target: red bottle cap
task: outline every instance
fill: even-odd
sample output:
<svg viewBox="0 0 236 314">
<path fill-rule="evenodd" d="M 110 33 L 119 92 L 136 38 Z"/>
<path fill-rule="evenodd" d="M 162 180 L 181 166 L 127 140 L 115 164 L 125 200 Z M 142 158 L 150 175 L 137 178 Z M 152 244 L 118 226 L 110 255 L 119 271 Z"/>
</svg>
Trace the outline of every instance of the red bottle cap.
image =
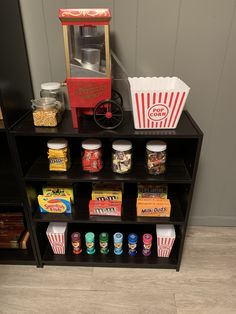
<svg viewBox="0 0 236 314">
<path fill-rule="evenodd" d="M 143 235 L 143 243 L 148 245 L 149 244 L 153 243 L 152 242 L 152 235 L 147 233 Z"/>
</svg>

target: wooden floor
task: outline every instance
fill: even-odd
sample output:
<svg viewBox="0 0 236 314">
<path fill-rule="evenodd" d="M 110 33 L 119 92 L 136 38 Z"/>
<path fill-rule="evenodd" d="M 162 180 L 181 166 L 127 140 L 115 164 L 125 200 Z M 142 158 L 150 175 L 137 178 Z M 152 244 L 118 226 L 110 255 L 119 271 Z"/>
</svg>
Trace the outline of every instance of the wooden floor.
<svg viewBox="0 0 236 314">
<path fill-rule="evenodd" d="M 59 314 L 85 313 L 91 314 L 95 313 L 108 314 L 136 314 L 183 313 L 204 314 L 217 313 L 221 314 L 236 313 L 236 228 L 191 227 L 188 232 L 181 269 L 177 272 L 173 270 L 95 268 L 71 267 L 45 267 L 41 269 L 31 266 L 0 266 L 0 313 Z"/>
</svg>

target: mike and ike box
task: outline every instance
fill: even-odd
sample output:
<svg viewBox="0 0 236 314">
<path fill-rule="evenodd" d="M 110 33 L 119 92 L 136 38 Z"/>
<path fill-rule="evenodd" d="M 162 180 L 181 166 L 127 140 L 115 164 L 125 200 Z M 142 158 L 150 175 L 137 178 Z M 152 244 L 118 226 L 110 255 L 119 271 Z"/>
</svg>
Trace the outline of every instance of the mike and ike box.
<svg viewBox="0 0 236 314">
<path fill-rule="evenodd" d="M 171 209 L 171 204 L 169 199 L 149 198 L 137 198 L 136 208 L 137 212 L 137 216 L 142 217 L 170 217 Z"/>
</svg>

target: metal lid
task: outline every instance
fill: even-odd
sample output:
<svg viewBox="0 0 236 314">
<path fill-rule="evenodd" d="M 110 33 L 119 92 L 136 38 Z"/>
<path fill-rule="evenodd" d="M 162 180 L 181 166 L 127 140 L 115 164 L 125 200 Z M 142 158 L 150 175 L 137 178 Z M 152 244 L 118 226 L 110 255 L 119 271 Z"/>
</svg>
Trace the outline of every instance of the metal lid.
<svg viewBox="0 0 236 314">
<path fill-rule="evenodd" d="M 42 83 L 41 85 L 41 89 L 46 90 L 56 90 L 60 89 L 61 85 L 61 83 L 57 82 L 49 82 L 45 83 Z"/>
<path fill-rule="evenodd" d="M 112 143 L 112 148 L 117 151 L 121 151 L 122 152 L 127 151 L 132 149 L 132 143 L 130 141 L 126 140 L 117 140 Z"/>
<path fill-rule="evenodd" d="M 51 149 L 62 149 L 67 147 L 68 145 L 68 141 L 66 139 L 62 138 L 56 138 L 49 140 L 47 143 L 47 147 Z"/>
<path fill-rule="evenodd" d="M 83 141 L 82 144 L 82 148 L 89 150 L 93 150 L 101 148 L 102 144 L 100 140 L 98 139 L 87 139 Z"/>
<path fill-rule="evenodd" d="M 146 147 L 149 151 L 154 152 L 161 152 L 166 150 L 167 146 L 167 145 L 164 141 L 156 140 L 151 140 L 153 141 L 149 141 L 146 143 Z"/>
</svg>

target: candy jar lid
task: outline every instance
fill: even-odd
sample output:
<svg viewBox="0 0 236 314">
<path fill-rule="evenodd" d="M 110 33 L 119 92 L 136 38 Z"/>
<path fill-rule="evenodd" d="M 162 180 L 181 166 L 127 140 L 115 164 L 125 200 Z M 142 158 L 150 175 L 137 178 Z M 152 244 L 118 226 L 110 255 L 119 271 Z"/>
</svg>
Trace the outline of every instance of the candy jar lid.
<svg viewBox="0 0 236 314">
<path fill-rule="evenodd" d="M 85 238 L 87 242 L 93 242 L 95 237 L 94 233 L 93 232 L 89 232 L 85 234 Z"/>
<path fill-rule="evenodd" d="M 167 145 L 164 141 L 156 140 L 151 140 L 146 143 L 146 147 L 149 151 L 154 152 L 161 152 L 166 150 L 167 146 Z"/>
<path fill-rule="evenodd" d="M 60 89 L 61 85 L 61 83 L 57 82 L 49 82 L 45 83 L 42 83 L 41 85 L 41 89 L 46 90 L 56 90 Z"/>
<path fill-rule="evenodd" d="M 128 235 L 128 241 L 131 243 L 137 243 L 138 237 L 135 233 L 132 233 Z"/>
<path fill-rule="evenodd" d="M 115 140 L 114 142 L 113 140 L 112 147 L 114 150 L 123 152 L 132 149 L 132 143 L 130 141 L 126 140 Z"/>
<path fill-rule="evenodd" d="M 123 234 L 119 232 L 115 233 L 113 236 L 114 242 L 122 242 L 123 238 Z"/>
<path fill-rule="evenodd" d="M 152 241 L 152 235 L 147 233 L 143 235 L 143 243 L 146 244 L 150 244 Z"/>
<path fill-rule="evenodd" d="M 93 150 L 101 148 L 102 144 L 100 140 L 98 139 L 87 139 L 83 141 L 82 144 L 82 148 L 88 150 Z"/>
<path fill-rule="evenodd" d="M 51 149 L 62 149 L 67 147 L 68 145 L 68 141 L 66 139 L 62 138 L 56 138 L 49 140 L 47 143 L 47 147 Z"/>
</svg>

